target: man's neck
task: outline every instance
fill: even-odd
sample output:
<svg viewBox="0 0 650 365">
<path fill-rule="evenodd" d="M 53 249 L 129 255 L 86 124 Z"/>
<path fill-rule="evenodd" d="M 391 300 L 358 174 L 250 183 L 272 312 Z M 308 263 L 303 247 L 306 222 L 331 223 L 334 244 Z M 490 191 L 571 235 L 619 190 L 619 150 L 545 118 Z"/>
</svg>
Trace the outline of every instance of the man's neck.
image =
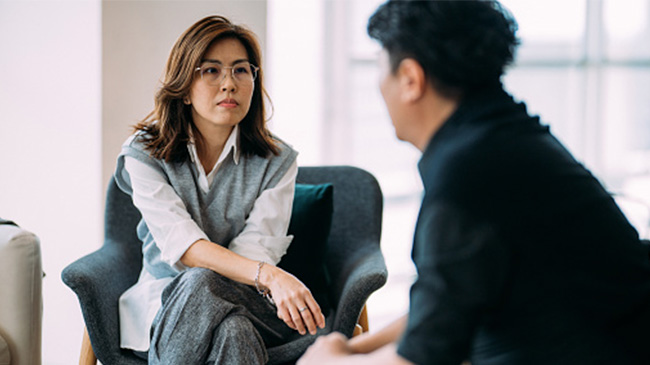
<svg viewBox="0 0 650 365">
<path fill-rule="evenodd" d="M 452 98 L 443 96 L 434 90 L 430 90 L 426 98 L 423 99 L 419 107 L 419 111 L 421 123 L 419 123 L 416 131 L 414 131 L 412 144 L 421 151 L 424 152 L 429 142 L 438 131 L 457 109 L 460 102 L 460 97 Z"/>
</svg>

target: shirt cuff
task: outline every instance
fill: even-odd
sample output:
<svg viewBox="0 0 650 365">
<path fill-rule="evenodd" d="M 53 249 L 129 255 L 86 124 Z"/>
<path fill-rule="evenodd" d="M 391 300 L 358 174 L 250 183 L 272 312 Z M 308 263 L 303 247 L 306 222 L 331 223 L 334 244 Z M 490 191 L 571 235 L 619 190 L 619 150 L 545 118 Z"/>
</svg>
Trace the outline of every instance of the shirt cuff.
<svg viewBox="0 0 650 365">
<path fill-rule="evenodd" d="M 293 238 L 292 235 L 279 237 L 258 235 L 254 234 L 245 234 L 237 237 L 231 241 L 229 248 L 232 251 L 246 258 L 257 261 L 263 261 L 270 264 L 277 265 L 286 252 Z"/>
</svg>

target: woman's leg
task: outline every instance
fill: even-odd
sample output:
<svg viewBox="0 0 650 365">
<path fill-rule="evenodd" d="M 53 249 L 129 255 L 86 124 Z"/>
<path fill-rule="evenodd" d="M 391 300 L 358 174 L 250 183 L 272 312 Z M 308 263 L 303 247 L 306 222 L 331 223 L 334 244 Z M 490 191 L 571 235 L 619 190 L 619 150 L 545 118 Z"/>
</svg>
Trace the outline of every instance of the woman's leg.
<svg viewBox="0 0 650 365">
<path fill-rule="evenodd" d="M 207 364 L 231 365 L 252 364 L 265 364 L 268 360 L 263 340 L 251 322 L 247 317 L 239 315 L 230 315 L 225 318 L 217 328 L 214 335 L 211 351 L 207 359 Z"/>
<path fill-rule="evenodd" d="M 234 327 L 247 329 L 249 342 L 261 342 L 259 346 L 265 362 L 267 357 L 265 346 L 283 343 L 292 332 L 275 314 L 275 308 L 248 286 L 230 280 L 208 269 L 192 268 L 180 274 L 165 289 L 162 296 L 162 307 L 153 322 L 151 344 L 149 351 L 149 364 L 174 364 L 179 363 L 202 364 L 207 361 L 208 354 L 212 353 L 215 346 L 233 347 L 226 342 L 219 342 L 219 331 L 232 332 Z M 220 330 L 223 321 L 230 317 L 245 317 L 249 323 L 243 324 L 241 320 L 234 319 L 226 321 L 227 326 Z"/>
</svg>

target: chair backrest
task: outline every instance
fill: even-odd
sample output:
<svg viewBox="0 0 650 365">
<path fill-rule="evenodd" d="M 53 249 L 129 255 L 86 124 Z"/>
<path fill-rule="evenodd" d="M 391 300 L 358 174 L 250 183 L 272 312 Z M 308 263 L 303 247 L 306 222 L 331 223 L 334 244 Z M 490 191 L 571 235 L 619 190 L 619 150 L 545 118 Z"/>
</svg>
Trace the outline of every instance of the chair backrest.
<svg viewBox="0 0 650 365">
<path fill-rule="evenodd" d="M 334 209 L 331 229 L 328 244 L 328 250 L 326 262 L 333 287 L 331 291 L 333 302 L 339 301 L 335 293 L 343 293 L 341 286 L 356 261 L 372 252 L 378 252 L 382 225 L 383 197 L 378 183 L 374 176 L 364 170 L 349 166 L 320 166 L 316 167 L 299 167 L 297 183 L 315 184 L 330 183 L 334 185 Z"/>
<path fill-rule="evenodd" d="M 313 167 L 299 167 L 297 182 L 311 184 L 332 183 L 334 187 L 334 210 L 329 243 L 328 266 L 337 271 L 341 269 L 338 265 L 350 256 L 363 255 L 365 246 L 376 246 L 380 240 L 381 232 L 383 201 L 382 195 L 379 185 L 373 175 L 364 170 L 349 166 L 317 166 Z M 139 211 L 134 206 L 130 196 L 120 190 L 112 178 L 107 191 L 105 214 L 105 237 L 107 243 L 123 245 L 125 249 L 141 260 L 141 244 L 136 234 L 136 227 L 141 218 Z"/>
<path fill-rule="evenodd" d="M 141 249 L 141 242 L 138 238 L 136 232 L 136 227 L 141 219 L 141 215 L 137 208 L 133 205 L 131 197 L 120 189 L 117 185 L 113 176 L 110 181 L 107 191 L 105 211 L 104 220 L 105 218 L 104 233 L 106 243 L 115 244 L 125 246 L 125 250 L 134 255 L 139 255 L 140 261 L 142 256 Z"/>
<path fill-rule="evenodd" d="M 331 279 L 330 297 L 341 311 L 337 311 L 332 329 L 351 334 L 359 313 L 368 295 L 385 283 L 386 277 L 385 267 L 379 248 L 383 200 L 379 186 L 373 176 L 360 169 L 348 166 L 300 167 L 297 182 L 309 184 L 329 183 L 333 185 L 334 211 L 328 245 L 328 252 L 325 260 Z M 107 191 L 105 214 L 105 242 L 101 249 L 74 262 L 62 272 L 63 281 L 78 294 L 91 342 L 97 356 L 106 363 L 139 364 L 144 362 L 128 351 L 119 348 L 118 297 L 136 282 L 142 266 L 141 243 L 137 237 L 136 228 L 141 218 L 139 211 L 134 207 L 131 197 L 120 190 L 112 179 Z M 301 352 L 309 343 L 291 343 L 280 346 L 273 358 L 284 358 L 290 349 Z M 361 263 L 364 271 L 375 265 L 370 284 L 362 284 L 356 267 Z M 353 286 L 348 283 L 352 272 L 356 272 Z"/>
<path fill-rule="evenodd" d="M 350 166 L 312 166 L 314 167 L 299 167 L 297 182 L 309 184 L 331 183 L 334 187 L 334 209 L 331 230 L 328 243 L 328 253 L 326 261 L 334 286 L 337 282 L 337 277 L 346 277 L 348 270 L 345 265 L 353 264 L 355 260 L 371 251 L 375 251 L 380 241 L 382 222 L 383 199 L 380 187 L 374 176 L 362 169 Z M 105 218 L 105 244 L 114 245 L 122 245 L 134 262 L 138 260 L 138 271 L 141 267 L 142 254 L 141 244 L 136 234 L 136 227 L 141 218 L 139 211 L 134 207 L 130 196 L 120 190 L 112 178 L 107 191 Z M 333 288 L 333 292 L 342 293 L 341 288 Z"/>
</svg>

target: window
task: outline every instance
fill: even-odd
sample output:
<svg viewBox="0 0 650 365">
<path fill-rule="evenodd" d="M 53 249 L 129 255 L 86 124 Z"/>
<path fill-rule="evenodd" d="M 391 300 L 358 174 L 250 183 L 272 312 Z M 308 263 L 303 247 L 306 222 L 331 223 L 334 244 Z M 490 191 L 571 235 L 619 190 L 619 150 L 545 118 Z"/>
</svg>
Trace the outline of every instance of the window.
<svg viewBox="0 0 650 365">
<path fill-rule="evenodd" d="M 622 195 L 621 204 L 642 235 L 648 235 L 650 196 L 650 102 L 650 21 L 650 0 L 633 0 L 625 1 L 549 0 L 542 2 L 503 0 L 503 4 L 512 12 L 519 24 L 518 35 L 522 41 L 516 60 L 503 79 L 505 87 L 517 98 L 525 101 L 533 114 L 539 114 L 543 123 L 550 125 L 552 131 L 612 192 Z M 315 9 L 302 12 L 301 21 L 311 25 L 322 47 L 313 60 L 318 67 L 311 70 L 318 85 L 318 111 L 321 125 L 305 139 L 318 139 L 320 150 L 309 162 L 320 164 L 352 164 L 368 170 L 378 178 L 385 197 L 384 223 L 382 245 L 389 271 L 389 284 L 371 297 L 369 307 L 371 323 L 375 329 L 405 312 L 408 307 L 408 288 L 416 276 L 410 258 L 411 241 L 422 191 L 416 166 L 420 153 L 413 147 L 396 139 L 393 128 L 378 90 L 377 58 L 379 47 L 365 34 L 368 18 L 383 0 L 328 1 L 310 2 Z M 269 2 L 269 7 L 291 7 L 294 12 L 268 11 L 277 17 L 269 22 L 291 24 L 301 4 L 278 0 Z M 273 43 L 282 41 L 269 30 L 270 53 L 273 53 Z M 288 120 L 284 130 L 289 132 L 294 121 Z M 315 109 L 309 108 L 299 115 L 307 115 Z"/>
</svg>

